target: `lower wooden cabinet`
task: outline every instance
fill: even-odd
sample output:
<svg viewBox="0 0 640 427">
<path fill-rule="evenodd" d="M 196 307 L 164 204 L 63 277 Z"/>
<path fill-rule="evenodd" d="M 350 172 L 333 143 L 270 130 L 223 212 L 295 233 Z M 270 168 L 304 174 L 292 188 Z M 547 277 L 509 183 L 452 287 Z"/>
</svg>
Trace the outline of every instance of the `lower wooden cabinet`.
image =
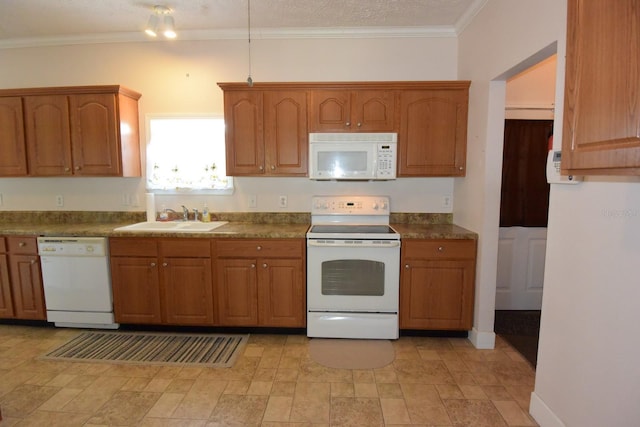
<svg viewBox="0 0 640 427">
<path fill-rule="evenodd" d="M 118 323 L 147 324 L 198 325 L 214 325 L 213 293 L 210 240 L 202 239 L 110 238 L 111 268 L 115 318 Z"/>
<path fill-rule="evenodd" d="M 266 240 L 240 239 L 218 240 L 216 244 L 216 270 L 217 274 L 215 298 L 217 305 L 219 324 L 225 326 L 305 327 L 306 323 L 306 290 L 304 252 L 304 239 L 270 239 Z"/>
<path fill-rule="evenodd" d="M 400 329 L 446 330 L 470 330 L 473 325 L 473 315 L 476 259 L 476 240 L 403 240 L 402 244 L 400 296 Z"/>
<path fill-rule="evenodd" d="M 33 320 L 46 320 L 46 311 L 40 264 L 37 249 L 37 241 L 35 236 L 10 236 L 0 238 L 0 318 L 9 318 Z"/>
</svg>

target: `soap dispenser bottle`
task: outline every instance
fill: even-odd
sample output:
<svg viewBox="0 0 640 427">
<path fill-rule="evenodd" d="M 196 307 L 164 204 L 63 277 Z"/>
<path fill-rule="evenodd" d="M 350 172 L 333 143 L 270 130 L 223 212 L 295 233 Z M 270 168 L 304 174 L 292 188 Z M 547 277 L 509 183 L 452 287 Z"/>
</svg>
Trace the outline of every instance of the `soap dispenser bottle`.
<svg viewBox="0 0 640 427">
<path fill-rule="evenodd" d="M 203 208 L 202 215 L 202 222 L 210 222 L 211 219 L 208 207 L 206 203 L 205 203 Z"/>
</svg>

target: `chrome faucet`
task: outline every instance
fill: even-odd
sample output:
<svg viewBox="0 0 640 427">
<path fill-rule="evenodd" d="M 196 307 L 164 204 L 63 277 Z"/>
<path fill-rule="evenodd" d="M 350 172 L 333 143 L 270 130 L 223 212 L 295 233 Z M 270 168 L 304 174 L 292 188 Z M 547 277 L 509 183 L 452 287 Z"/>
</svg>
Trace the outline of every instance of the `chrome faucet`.
<svg viewBox="0 0 640 427">
<path fill-rule="evenodd" d="M 188 221 L 189 213 L 188 208 L 187 208 L 183 205 L 181 205 L 181 206 L 183 210 L 183 219 L 184 221 Z"/>
</svg>

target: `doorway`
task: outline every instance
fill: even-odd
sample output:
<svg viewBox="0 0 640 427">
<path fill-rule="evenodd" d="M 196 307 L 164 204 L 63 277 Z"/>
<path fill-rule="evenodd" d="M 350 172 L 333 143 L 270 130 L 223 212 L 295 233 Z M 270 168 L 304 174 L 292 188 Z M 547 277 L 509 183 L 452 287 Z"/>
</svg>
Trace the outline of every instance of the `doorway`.
<svg viewBox="0 0 640 427">
<path fill-rule="evenodd" d="M 544 266 L 546 251 L 546 230 L 548 211 L 549 186 L 546 180 L 546 159 L 549 147 L 549 140 L 553 133 L 556 56 L 552 55 L 520 73 L 507 81 L 504 137 L 497 275 L 496 281 L 495 332 L 515 348 L 535 367 L 536 361 L 543 288 Z"/>
</svg>

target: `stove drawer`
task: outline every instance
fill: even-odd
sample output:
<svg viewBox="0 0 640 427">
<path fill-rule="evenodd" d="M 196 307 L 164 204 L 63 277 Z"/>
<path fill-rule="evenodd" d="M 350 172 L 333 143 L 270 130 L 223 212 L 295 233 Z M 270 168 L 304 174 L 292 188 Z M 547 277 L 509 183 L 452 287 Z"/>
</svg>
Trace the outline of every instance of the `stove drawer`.
<svg viewBox="0 0 640 427">
<path fill-rule="evenodd" d="M 474 259 L 476 255 L 476 240 L 471 240 L 440 239 L 442 240 L 406 240 L 402 241 L 403 258 L 418 258 L 441 259 Z"/>
<path fill-rule="evenodd" d="M 218 257 L 250 258 L 257 257 L 297 258 L 303 257 L 304 252 L 304 239 L 241 239 L 235 240 L 218 240 L 216 244 L 217 248 L 216 252 Z"/>
</svg>

